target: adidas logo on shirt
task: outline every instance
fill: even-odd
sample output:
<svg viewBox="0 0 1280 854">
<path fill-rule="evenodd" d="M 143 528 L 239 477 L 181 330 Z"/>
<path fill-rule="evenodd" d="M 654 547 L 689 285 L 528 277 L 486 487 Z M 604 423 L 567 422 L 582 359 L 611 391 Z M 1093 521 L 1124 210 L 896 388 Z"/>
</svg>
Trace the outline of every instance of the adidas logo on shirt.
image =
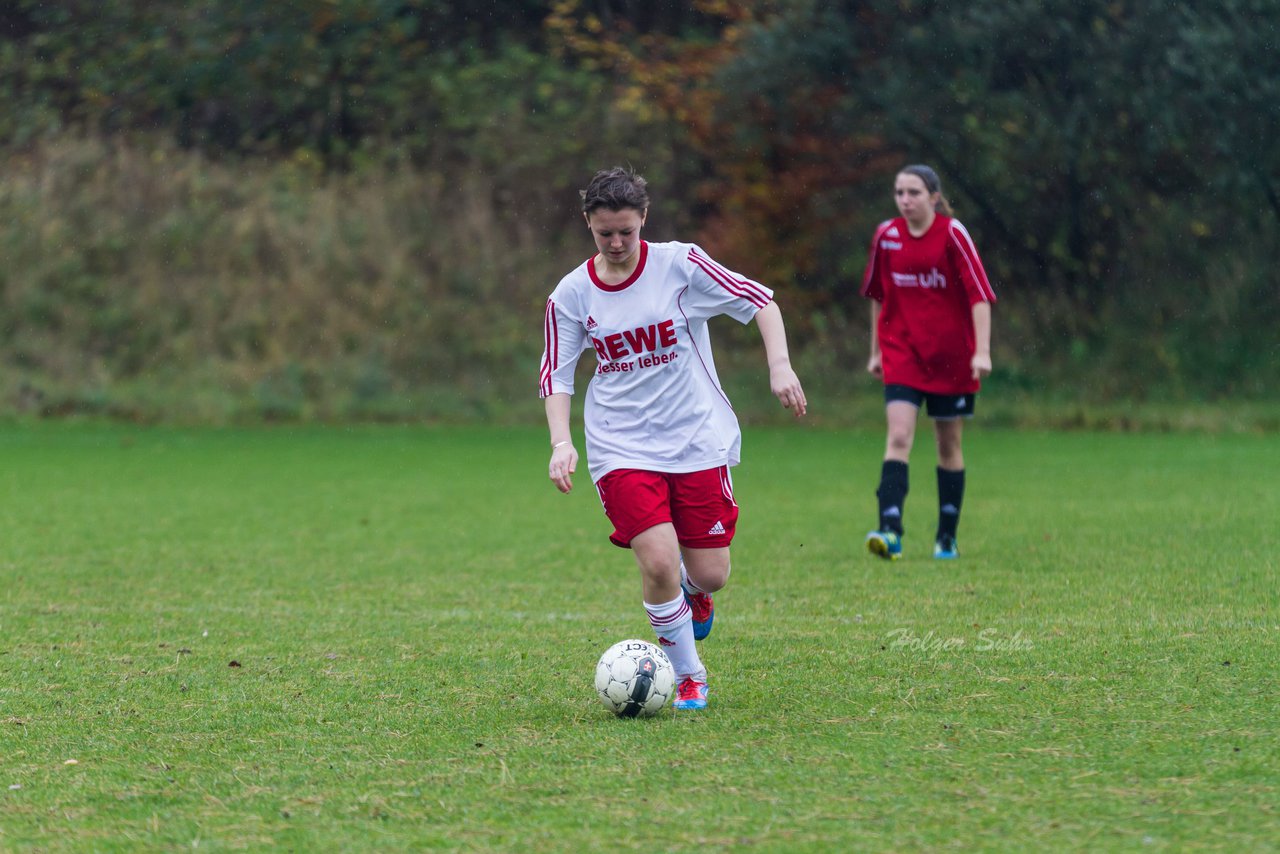
<svg viewBox="0 0 1280 854">
<path fill-rule="evenodd" d="M 708 531 L 708 535 L 722 535 L 726 533 L 725 529 L 719 519 L 712 528 Z"/>
<path fill-rule="evenodd" d="M 589 332 L 595 330 L 598 326 L 597 322 L 589 314 L 585 324 L 585 329 Z"/>
</svg>

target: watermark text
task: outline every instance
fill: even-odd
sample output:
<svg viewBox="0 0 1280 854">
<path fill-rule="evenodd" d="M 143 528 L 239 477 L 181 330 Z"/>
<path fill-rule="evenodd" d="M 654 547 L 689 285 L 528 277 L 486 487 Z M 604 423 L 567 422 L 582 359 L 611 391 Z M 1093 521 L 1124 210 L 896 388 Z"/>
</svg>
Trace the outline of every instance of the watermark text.
<svg viewBox="0 0 1280 854">
<path fill-rule="evenodd" d="M 885 649 L 917 653 L 933 656 L 945 653 L 957 653 L 969 650 L 977 652 L 1010 652 L 1033 650 L 1036 644 L 1019 629 L 1010 635 L 995 628 L 983 628 L 972 637 L 958 636 L 942 636 L 931 630 L 921 635 L 909 628 L 895 628 L 886 634 Z"/>
</svg>

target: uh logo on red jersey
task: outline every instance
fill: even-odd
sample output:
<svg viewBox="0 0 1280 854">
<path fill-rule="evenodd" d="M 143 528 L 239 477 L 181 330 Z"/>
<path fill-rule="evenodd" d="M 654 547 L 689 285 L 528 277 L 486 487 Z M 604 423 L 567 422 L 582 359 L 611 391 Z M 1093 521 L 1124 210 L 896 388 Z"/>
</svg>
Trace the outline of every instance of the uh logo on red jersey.
<svg viewBox="0 0 1280 854">
<path fill-rule="evenodd" d="M 899 287 L 917 287 L 925 289 L 945 289 L 947 285 L 947 277 L 935 267 L 927 273 L 892 273 L 892 278 L 895 285 Z"/>
</svg>

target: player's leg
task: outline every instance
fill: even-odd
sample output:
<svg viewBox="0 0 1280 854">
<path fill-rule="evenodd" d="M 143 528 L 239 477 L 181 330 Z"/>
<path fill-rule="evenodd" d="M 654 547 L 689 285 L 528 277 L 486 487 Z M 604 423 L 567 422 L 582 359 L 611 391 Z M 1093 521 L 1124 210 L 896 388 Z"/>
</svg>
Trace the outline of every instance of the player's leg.
<svg viewBox="0 0 1280 854">
<path fill-rule="evenodd" d="M 963 419 L 959 417 L 934 419 L 938 462 L 937 477 L 939 513 L 934 552 L 935 557 L 946 559 L 958 557 L 957 532 L 965 487 L 965 467 L 962 449 Z"/>
<path fill-rule="evenodd" d="M 632 537 L 630 544 L 641 573 L 644 607 L 660 644 L 673 664 L 678 682 L 692 680 L 706 685 L 706 671 L 698 654 L 693 633 L 692 612 L 680 585 L 680 550 L 673 525 L 662 522 Z"/>
<path fill-rule="evenodd" d="M 881 526 L 903 533 L 902 511 L 909 488 L 908 463 L 914 440 L 919 407 L 906 401 L 895 401 L 886 405 L 887 439 L 880 488 L 876 491 L 880 502 Z"/>
<path fill-rule="evenodd" d="M 632 541 L 632 546 L 641 569 L 646 610 L 660 644 L 672 662 L 676 675 L 677 689 L 673 707 L 678 710 L 690 710 L 706 708 L 708 694 L 707 675 L 696 648 L 691 605 L 680 584 L 680 551 L 674 527 L 668 522 L 640 533 Z"/>
<path fill-rule="evenodd" d="M 692 614 L 695 639 L 702 640 L 709 636 L 713 625 L 715 610 L 712 594 L 724 587 L 727 582 L 730 571 L 729 547 L 706 549 L 681 547 L 683 559 L 682 587 L 692 610 Z"/>
<path fill-rule="evenodd" d="M 702 640 L 709 636 L 713 625 L 715 611 L 712 593 L 723 588 L 728 578 L 730 570 L 729 547 L 708 548 L 682 547 L 682 588 L 691 612 L 691 624 L 694 640 Z M 706 679 L 679 680 L 677 687 L 677 696 L 672 705 L 678 709 L 694 709 L 706 707 L 708 692 Z"/>
<path fill-rule="evenodd" d="M 668 601 L 681 594 L 680 577 L 680 551 L 673 526 L 669 523 L 663 523 L 649 528 L 633 537 L 629 543 L 640 571 L 644 602 Z"/>
<path fill-rule="evenodd" d="M 615 528 L 609 539 L 616 545 L 631 549 L 640 570 L 644 607 L 660 644 L 672 662 L 678 679 L 695 678 L 705 683 L 706 673 L 697 652 L 693 635 L 691 610 L 680 585 L 680 549 L 671 517 L 670 487 L 665 473 L 626 469 L 610 472 L 596 484 L 605 512 Z"/>
<path fill-rule="evenodd" d="M 733 495 L 732 479 L 727 465 L 715 469 L 671 475 L 669 479 L 672 491 L 672 516 L 684 559 L 682 565 L 682 585 L 692 610 L 695 639 L 702 640 L 710 634 L 714 617 L 713 593 L 724 587 L 730 574 L 729 547 L 735 534 L 739 510 Z"/>
<path fill-rule="evenodd" d="M 886 447 L 879 485 L 876 492 L 879 506 L 879 527 L 867 535 L 866 544 L 871 553 L 887 559 L 896 559 L 901 553 L 901 538 L 904 533 L 903 510 L 909 487 L 909 457 L 913 445 L 921 394 L 905 387 L 887 386 L 886 391 L 886 414 L 887 430 Z"/>
</svg>

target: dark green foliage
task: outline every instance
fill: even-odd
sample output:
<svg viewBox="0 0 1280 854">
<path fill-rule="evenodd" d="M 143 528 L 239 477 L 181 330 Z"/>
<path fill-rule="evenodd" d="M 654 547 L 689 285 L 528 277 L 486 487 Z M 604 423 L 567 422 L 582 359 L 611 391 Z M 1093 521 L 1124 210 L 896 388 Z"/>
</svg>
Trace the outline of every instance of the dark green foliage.
<svg viewBox="0 0 1280 854">
<path fill-rule="evenodd" d="M 343 0 L 304 3 L 15 0 L 0 9 L 0 214 L 0 368 L 12 382 L 11 408 L 57 397 L 70 409 L 168 410 L 177 389 L 213 386 L 207 406 L 285 417 L 415 413 L 426 396 L 456 415 L 504 408 L 534 373 L 538 306 L 558 275 L 588 252 L 574 193 L 594 168 L 625 161 L 644 170 L 657 191 L 647 236 L 699 240 L 730 263 L 780 289 L 799 361 L 830 377 L 859 371 L 865 347 L 864 309 L 856 294 L 871 227 L 894 210 L 887 188 L 894 168 L 909 160 L 932 162 L 983 253 L 999 293 L 994 388 L 1104 399 L 1269 396 L 1280 379 L 1280 304 L 1273 273 L 1280 256 L 1280 6 L 1269 0 L 1229 0 L 1209 5 L 1085 0 L 715 2 Z"/>
<path fill-rule="evenodd" d="M 981 0 L 960 4 L 884 0 L 848 6 L 793 0 L 757 29 L 738 61 L 722 71 L 725 86 L 753 96 L 725 100 L 723 121 L 751 142 L 781 138 L 757 117 L 788 118 L 823 93 L 833 134 L 876 133 L 902 163 L 919 160 L 939 167 L 958 214 L 977 237 L 1004 302 L 996 335 L 1005 345 L 1004 360 L 1023 361 L 1038 374 L 1117 371 L 1101 384 L 1113 395 L 1215 388 L 1257 391 L 1277 378 L 1266 353 L 1280 345 L 1275 322 L 1280 306 L 1268 272 L 1280 258 L 1280 109 L 1279 5 L 1241 0 L 1202 8 L 1176 4 L 1090 0 Z M 884 173 L 871 184 L 834 185 L 826 192 L 856 211 L 878 195 L 878 215 L 852 214 L 861 229 L 892 212 Z M 810 281 L 813 287 L 848 291 L 847 278 L 831 276 Z"/>
<path fill-rule="evenodd" d="M 10 141 L 29 139 L 68 126 L 101 132 L 156 128 L 172 131 L 181 141 L 221 150 L 286 152 L 304 147 L 340 164 L 365 141 L 392 140 L 427 147 L 449 130 L 449 99 L 457 70 L 481 63 L 522 39 L 535 45 L 544 8 L 529 2 L 486 3 L 480 8 L 434 0 L 337 0 L 315 3 L 232 0 L 228 2 L 158 3 L 129 0 L 51 4 L 21 0 L 11 12 L 0 75 L 15 103 L 28 108 L 5 134 Z"/>
</svg>

